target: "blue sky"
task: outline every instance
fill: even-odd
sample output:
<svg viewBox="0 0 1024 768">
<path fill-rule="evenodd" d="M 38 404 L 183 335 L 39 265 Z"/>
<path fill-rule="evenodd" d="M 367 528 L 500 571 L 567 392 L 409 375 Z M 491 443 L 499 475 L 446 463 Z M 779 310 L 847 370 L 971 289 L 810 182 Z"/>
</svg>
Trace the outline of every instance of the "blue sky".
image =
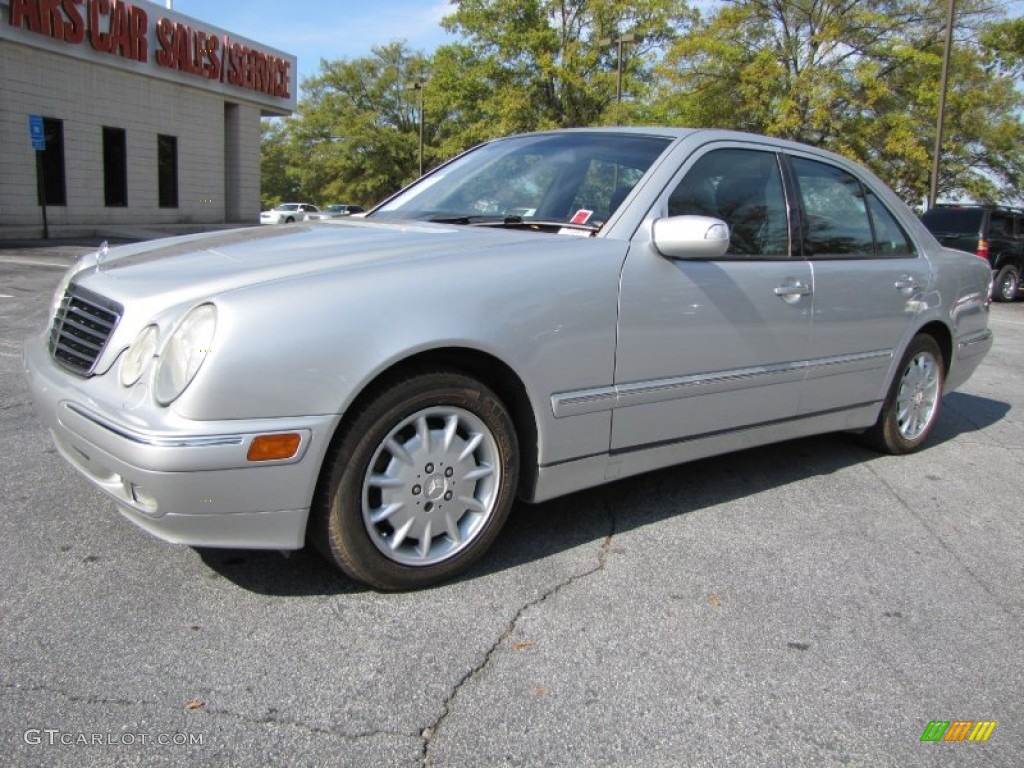
<svg viewBox="0 0 1024 768">
<path fill-rule="evenodd" d="M 288 2 L 260 0 L 172 0 L 175 11 L 297 56 L 299 80 L 318 74 L 321 59 L 355 58 L 369 54 L 371 47 L 402 39 L 414 50 L 433 51 L 437 46 L 455 40 L 440 27 L 440 19 L 451 11 L 451 5 L 445 0 L 295 0 Z M 163 0 L 152 0 L 160 6 L 167 5 Z"/>
</svg>

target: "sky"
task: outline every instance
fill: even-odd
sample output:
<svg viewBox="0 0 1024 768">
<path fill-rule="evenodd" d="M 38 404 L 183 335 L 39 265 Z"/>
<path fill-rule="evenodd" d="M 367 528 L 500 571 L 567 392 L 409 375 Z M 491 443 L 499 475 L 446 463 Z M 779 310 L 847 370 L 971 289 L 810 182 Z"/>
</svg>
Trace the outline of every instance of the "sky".
<svg viewBox="0 0 1024 768">
<path fill-rule="evenodd" d="M 299 80 L 319 74 L 321 59 L 355 58 L 368 55 L 373 47 L 403 39 L 412 50 L 431 52 L 438 46 L 456 40 L 441 28 L 440 20 L 452 10 L 448 0 L 292 0 L 288 2 L 265 0 L 173 0 L 173 9 L 177 12 L 297 56 Z M 162 6 L 167 5 L 163 0 L 151 0 Z"/>
</svg>

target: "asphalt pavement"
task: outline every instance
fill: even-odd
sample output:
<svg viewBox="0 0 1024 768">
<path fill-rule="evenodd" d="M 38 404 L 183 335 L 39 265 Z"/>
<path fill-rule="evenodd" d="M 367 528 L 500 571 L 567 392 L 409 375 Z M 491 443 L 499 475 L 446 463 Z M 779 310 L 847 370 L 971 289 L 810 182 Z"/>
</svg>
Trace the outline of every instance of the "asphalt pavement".
<svg viewBox="0 0 1024 768">
<path fill-rule="evenodd" d="M 992 307 L 996 346 L 964 389 L 947 397 L 929 447 L 912 457 L 880 457 L 846 435 L 821 436 L 675 467 L 537 505 L 518 505 L 492 552 L 464 578 L 441 587 L 408 594 L 379 594 L 349 582 L 314 554 L 191 549 L 160 542 L 120 518 L 113 506 L 60 460 L 29 404 L 19 361 L 22 339 L 42 328 L 61 269 L 94 242 L 0 248 L 0 603 L 0 762 L 5 766 L 259 765 L 366 766 L 1017 766 L 1024 765 L 1024 510 L 1024 302 Z M 922 742 L 931 721 L 995 721 L 987 742 Z"/>
</svg>

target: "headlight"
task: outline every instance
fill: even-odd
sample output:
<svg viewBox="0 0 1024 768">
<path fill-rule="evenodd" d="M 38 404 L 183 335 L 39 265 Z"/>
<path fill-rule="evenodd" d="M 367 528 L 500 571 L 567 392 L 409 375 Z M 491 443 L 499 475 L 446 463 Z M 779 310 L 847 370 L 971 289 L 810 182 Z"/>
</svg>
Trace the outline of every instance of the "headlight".
<svg viewBox="0 0 1024 768">
<path fill-rule="evenodd" d="M 140 332 L 122 359 L 120 366 L 120 382 L 125 387 L 131 387 L 140 379 L 156 351 L 158 336 L 158 328 L 154 325 L 149 325 Z"/>
<path fill-rule="evenodd" d="M 179 397 L 195 376 L 210 350 L 216 327 L 216 308 L 211 304 L 203 304 L 193 309 L 185 315 L 164 345 L 157 364 L 155 380 L 155 398 L 160 405 L 168 405 Z"/>
</svg>

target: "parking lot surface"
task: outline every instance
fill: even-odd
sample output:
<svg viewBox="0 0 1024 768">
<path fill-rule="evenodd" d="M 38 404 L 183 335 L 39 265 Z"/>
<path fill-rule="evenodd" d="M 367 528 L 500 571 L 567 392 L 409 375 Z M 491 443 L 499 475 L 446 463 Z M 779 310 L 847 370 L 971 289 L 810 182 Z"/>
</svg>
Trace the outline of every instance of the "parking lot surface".
<svg viewBox="0 0 1024 768">
<path fill-rule="evenodd" d="M 679 466 L 534 506 L 517 505 L 503 534 L 484 561 L 455 583 L 415 593 L 383 594 L 363 589 L 330 569 L 316 554 L 204 550 L 162 544 L 127 522 L 58 456 L 29 404 L 21 372 L 21 341 L 44 326 L 52 290 L 64 266 L 88 246 L 68 242 L 46 248 L 0 248 L 0 585 L 0 763 L 13 766 L 244 765 L 427 766 L 1024 766 L 1024 417 L 1024 303 L 992 306 L 996 345 L 970 383 L 945 399 L 939 423 L 926 450 L 908 457 L 880 457 L 846 434 L 817 437 Z M 931 721 L 995 721 L 987 742 L 921 742 Z"/>
</svg>

